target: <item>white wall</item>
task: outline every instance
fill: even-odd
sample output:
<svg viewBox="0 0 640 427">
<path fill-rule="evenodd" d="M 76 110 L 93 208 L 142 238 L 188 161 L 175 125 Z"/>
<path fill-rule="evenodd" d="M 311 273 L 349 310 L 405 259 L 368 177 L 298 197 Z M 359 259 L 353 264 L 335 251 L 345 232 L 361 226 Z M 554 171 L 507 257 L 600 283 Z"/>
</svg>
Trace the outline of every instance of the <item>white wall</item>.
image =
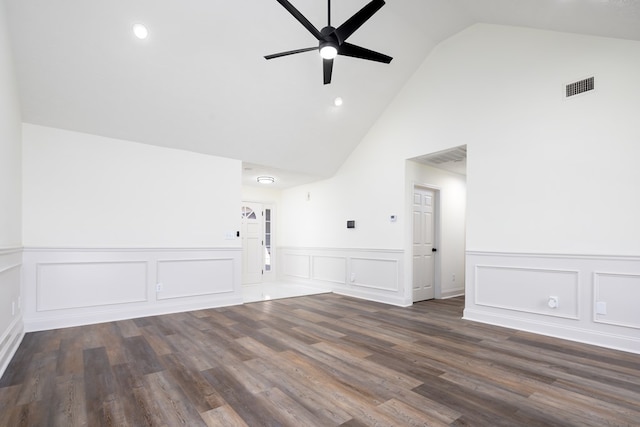
<svg viewBox="0 0 640 427">
<path fill-rule="evenodd" d="M 429 56 L 333 178 L 283 192 L 283 210 L 291 227 L 284 236 L 284 245 L 295 248 L 316 247 L 399 249 L 408 252 L 404 218 L 390 225 L 387 215 L 404 211 L 406 202 L 405 159 L 465 144 L 468 150 L 467 186 L 466 289 L 468 318 L 640 352 L 637 322 L 628 305 L 640 299 L 640 286 L 633 286 L 640 274 L 640 199 L 636 197 L 640 171 L 635 164 L 640 156 L 640 132 L 636 122 L 640 107 L 640 81 L 636 76 L 640 63 L 640 42 L 482 24 L 471 27 L 440 44 Z M 559 310 L 576 308 L 576 318 L 542 311 L 550 291 L 545 274 L 531 274 L 531 268 L 538 272 L 561 270 L 579 271 L 576 290 Z M 565 101 L 564 84 L 595 75 L 596 91 Z M 594 302 L 605 293 L 613 311 L 606 315 L 617 321 L 603 324 L 601 315 L 594 314 Z M 629 276 L 623 287 L 613 286 L 602 292 L 604 272 Z M 483 262 L 516 275 L 484 274 L 476 282 L 477 268 Z M 496 297 L 476 302 L 477 284 Z M 351 233 L 343 228 L 346 219 L 357 219 L 360 228 Z M 566 296 L 566 282 L 552 280 Z M 584 266 L 577 255 L 593 260 L 593 265 Z M 511 305 L 502 299 L 506 288 Z M 528 295 L 524 310 L 520 297 Z M 305 193 L 311 192 L 311 201 L 305 201 Z M 524 254 L 525 258 L 507 255 Z"/>
<path fill-rule="evenodd" d="M 244 185 L 242 188 L 242 201 L 250 201 L 273 205 L 277 206 L 279 204 L 281 196 L 281 190 L 267 187 L 248 186 Z"/>
<path fill-rule="evenodd" d="M 22 244 L 21 207 L 21 124 L 17 85 L 15 79 L 12 55 L 8 39 L 4 3 L 0 1 L 0 175 L 0 377 L 4 371 L 11 357 L 17 348 L 23 336 L 21 301 L 21 248 Z"/>
<path fill-rule="evenodd" d="M 50 128 L 26 124 L 23 129 L 24 151 L 24 246 L 32 247 L 240 247 L 239 239 L 225 240 L 226 233 L 238 231 L 239 219 L 241 162 L 234 160 Z"/>
<path fill-rule="evenodd" d="M 240 229 L 241 161 L 26 124 L 23 128 L 23 140 L 25 329 L 30 331 L 208 307 L 241 303 L 241 243 L 235 233 Z"/>
<path fill-rule="evenodd" d="M 438 216 L 439 220 L 438 252 L 436 258 L 437 268 L 436 298 L 456 296 L 464 294 L 465 273 L 466 183 L 465 176 L 421 164 L 408 160 L 406 165 L 407 185 L 407 206 L 405 214 L 408 218 L 412 210 L 412 190 L 414 185 L 426 186 L 437 190 L 439 194 Z M 406 240 L 411 241 L 412 237 L 411 222 L 407 221 L 407 229 Z M 407 265 L 406 275 L 410 277 L 412 270 L 411 265 Z"/>
<path fill-rule="evenodd" d="M 15 80 L 12 55 L 8 39 L 7 26 L 5 22 L 4 4 L 0 4 L 0 47 L 0 87 L 2 95 L 0 99 L 0 199 L 2 205 L 0 212 L 0 248 L 12 248 L 22 246 L 21 227 L 21 145 L 20 108 L 18 99 L 17 84 Z"/>
</svg>

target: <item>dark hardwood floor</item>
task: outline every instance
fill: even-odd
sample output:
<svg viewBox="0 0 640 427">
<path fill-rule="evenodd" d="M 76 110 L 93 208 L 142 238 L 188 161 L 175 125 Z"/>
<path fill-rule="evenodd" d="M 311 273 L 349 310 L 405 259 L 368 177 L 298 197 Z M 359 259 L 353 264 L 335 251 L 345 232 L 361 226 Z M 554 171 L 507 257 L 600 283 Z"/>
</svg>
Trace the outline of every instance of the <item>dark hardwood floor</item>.
<svg viewBox="0 0 640 427">
<path fill-rule="evenodd" d="M 27 334 L 17 353 L 0 382 L 0 423 L 4 426 L 246 426 L 572 426 L 640 426 L 640 356 L 461 320 L 463 299 L 428 301 L 401 308 L 330 294 L 324 294 Z"/>
</svg>

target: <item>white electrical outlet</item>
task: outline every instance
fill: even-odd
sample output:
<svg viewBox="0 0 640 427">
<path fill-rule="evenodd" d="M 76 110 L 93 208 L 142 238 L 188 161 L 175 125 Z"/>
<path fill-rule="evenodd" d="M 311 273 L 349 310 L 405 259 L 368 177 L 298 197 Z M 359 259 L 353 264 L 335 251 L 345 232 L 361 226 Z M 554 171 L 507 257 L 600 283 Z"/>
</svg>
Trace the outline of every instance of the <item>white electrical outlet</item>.
<svg viewBox="0 0 640 427">
<path fill-rule="evenodd" d="M 596 314 L 601 315 L 606 315 L 607 313 L 607 306 L 606 302 L 605 302 L 600 301 L 596 302 Z"/>
<path fill-rule="evenodd" d="M 163 289 L 163 284 L 161 283 L 157 283 L 156 286 L 156 292 L 161 292 Z"/>
<path fill-rule="evenodd" d="M 353 271 L 351 274 L 350 280 L 351 282 L 355 282 L 356 276 L 356 275 Z"/>
<path fill-rule="evenodd" d="M 452 274 L 452 282 L 455 282 L 456 278 L 455 279 L 455 274 L 456 273 Z"/>
</svg>

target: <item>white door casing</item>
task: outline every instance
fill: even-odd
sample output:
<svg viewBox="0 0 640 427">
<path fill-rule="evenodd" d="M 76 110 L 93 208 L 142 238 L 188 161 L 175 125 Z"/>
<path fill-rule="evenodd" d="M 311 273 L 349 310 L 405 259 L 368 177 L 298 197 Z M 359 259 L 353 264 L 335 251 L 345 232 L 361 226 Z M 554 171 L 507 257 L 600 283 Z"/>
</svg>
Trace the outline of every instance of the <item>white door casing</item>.
<svg viewBox="0 0 640 427">
<path fill-rule="evenodd" d="M 244 202 L 243 201 L 241 211 L 242 218 L 241 223 L 241 238 L 243 255 L 242 258 L 242 284 L 248 284 L 259 283 L 262 281 L 263 267 L 263 213 L 262 205 L 258 203 Z"/>
<path fill-rule="evenodd" d="M 420 187 L 414 187 L 413 196 L 412 214 L 413 220 L 413 298 L 413 302 L 435 298 L 435 246 L 435 194 L 434 190 Z"/>
</svg>

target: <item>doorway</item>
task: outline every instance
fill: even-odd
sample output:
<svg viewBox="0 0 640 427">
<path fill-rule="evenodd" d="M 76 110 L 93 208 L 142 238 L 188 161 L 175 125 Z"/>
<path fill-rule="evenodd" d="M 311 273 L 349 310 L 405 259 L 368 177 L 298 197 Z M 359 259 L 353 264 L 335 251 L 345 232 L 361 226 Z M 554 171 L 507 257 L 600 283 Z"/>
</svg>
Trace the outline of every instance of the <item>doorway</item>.
<svg viewBox="0 0 640 427">
<path fill-rule="evenodd" d="M 419 186 L 414 186 L 413 193 L 412 211 L 413 257 L 413 281 L 412 285 L 413 295 L 413 302 L 421 301 L 435 298 L 435 271 L 437 251 L 436 242 L 436 232 L 437 198 L 436 190 Z"/>
<path fill-rule="evenodd" d="M 407 254 L 407 263 L 405 269 L 407 274 L 406 291 L 407 299 L 414 302 L 428 298 L 448 298 L 464 295 L 465 291 L 466 223 L 466 179 L 467 146 L 461 146 L 408 159 L 406 163 L 406 211 L 407 221 L 405 250 Z M 422 190 L 431 191 L 426 196 Z M 427 221 L 430 215 L 433 221 Z"/>
<path fill-rule="evenodd" d="M 241 209 L 241 231 L 242 253 L 242 284 L 253 284 L 262 282 L 263 270 L 263 250 L 264 242 L 263 233 L 264 215 L 262 205 L 258 203 L 247 202 L 243 202 Z"/>
</svg>

